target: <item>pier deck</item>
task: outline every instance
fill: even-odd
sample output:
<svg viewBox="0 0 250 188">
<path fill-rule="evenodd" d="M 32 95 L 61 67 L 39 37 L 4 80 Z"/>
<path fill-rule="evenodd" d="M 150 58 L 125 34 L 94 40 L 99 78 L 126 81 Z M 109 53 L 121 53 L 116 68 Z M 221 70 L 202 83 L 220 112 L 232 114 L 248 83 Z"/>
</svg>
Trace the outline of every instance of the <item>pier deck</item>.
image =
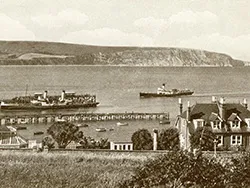
<svg viewBox="0 0 250 188">
<path fill-rule="evenodd" d="M 97 121 L 126 120 L 160 120 L 164 119 L 169 120 L 169 113 L 137 113 L 133 112 L 129 113 L 125 112 L 127 113 L 93 113 L 61 114 L 55 114 L 33 115 L 25 115 L 19 116 L 15 115 L 11 116 L 1 116 L 0 119 L 0 124 L 3 125 L 14 125 L 29 124 L 48 123 L 52 123 L 58 121 L 79 122 Z"/>
</svg>

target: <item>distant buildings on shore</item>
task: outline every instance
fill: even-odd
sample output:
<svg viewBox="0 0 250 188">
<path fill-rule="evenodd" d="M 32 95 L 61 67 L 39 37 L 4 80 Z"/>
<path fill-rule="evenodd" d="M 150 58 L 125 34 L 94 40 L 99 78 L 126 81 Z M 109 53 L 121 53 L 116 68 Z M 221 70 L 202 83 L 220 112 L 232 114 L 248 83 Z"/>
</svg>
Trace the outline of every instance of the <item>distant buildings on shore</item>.
<svg viewBox="0 0 250 188">
<path fill-rule="evenodd" d="M 20 136 L 17 135 L 17 133 L 16 129 L 10 126 L 0 125 L 0 148 L 24 148 L 28 146 L 28 144 L 25 139 Z"/>
</svg>

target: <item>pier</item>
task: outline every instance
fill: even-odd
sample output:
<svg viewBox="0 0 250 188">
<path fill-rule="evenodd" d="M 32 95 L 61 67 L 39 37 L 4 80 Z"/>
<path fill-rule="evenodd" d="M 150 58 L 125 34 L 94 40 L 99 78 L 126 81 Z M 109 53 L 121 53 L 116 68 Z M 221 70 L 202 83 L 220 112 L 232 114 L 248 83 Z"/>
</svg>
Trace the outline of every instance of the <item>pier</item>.
<svg viewBox="0 0 250 188">
<path fill-rule="evenodd" d="M 125 112 L 126 113 L 93 113 L 61 114 L 54 114 L 32 115 L 24 115 L 20 116 L 16 115 L 10 116 L 4 116 L 0 117 L 0 125 L 13 125 L 30 124 L 51 123 L 59 121 L 75 122 L 79 123 L 83 122 L 96 121 L 102 121 L 123 120 L 169 120 L 169 113 L 137 113 L 133 112 L 129 113 Z"/>
</svg>

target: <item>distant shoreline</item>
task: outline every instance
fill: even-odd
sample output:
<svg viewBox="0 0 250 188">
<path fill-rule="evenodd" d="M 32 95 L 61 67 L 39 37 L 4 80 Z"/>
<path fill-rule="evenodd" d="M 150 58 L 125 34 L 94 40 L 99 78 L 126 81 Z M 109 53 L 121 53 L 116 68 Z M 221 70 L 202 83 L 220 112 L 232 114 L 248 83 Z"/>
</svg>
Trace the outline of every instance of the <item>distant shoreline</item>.
<svg viewBox="0 0 250 188">
<path fill-rule="evenodd" d="M 64 65 L 56 65 L 50 64 L 52 65 L 0 65 L 0 67 L 66 67 L 68 66 L 75 67 L 73 66 L 78 67 L 76 66 L 83 67 L 83 66 L 90 67 L 151 67 L 158 68 L 162 67 L 167 68 L 167 67 L 176 68 L 226 68 L 239 68 L 250 67 L 250 66 L 218 66 L 212 65 L 194 66 L 162 66 L 144 65 L 100 65 L 102 64 L 96 65 L 89 65 L 85 64 L 81 65 L 76 64 Z"/>
</svg>

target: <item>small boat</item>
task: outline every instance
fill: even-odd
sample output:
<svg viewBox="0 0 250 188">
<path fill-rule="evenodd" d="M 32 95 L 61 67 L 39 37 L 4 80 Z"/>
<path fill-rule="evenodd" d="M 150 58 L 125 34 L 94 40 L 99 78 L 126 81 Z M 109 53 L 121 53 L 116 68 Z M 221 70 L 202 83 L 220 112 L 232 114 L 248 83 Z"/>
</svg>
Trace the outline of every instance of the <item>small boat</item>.
<svg viewBox="0 0 250 188">
<path fill-rule="evenodd" d="M 170 124 L 170 120 L 166 119 L 162 119 L 164 120 L 160 120 L 159 124 Z"/>
<path fill-rule="evenodd" d="M 40 131 L 36 132 L 34 132 L 34 135 L 40 135 L 45 133 L 41 131 Z"/>
<path fill-rule="evenodd" d="M 19 126 L 14 128 L 16 128 L 16 130 L 26 130 L 28 128 L 24 126 Z"/>
<path fill-rule="evenodd" d="M 20 122 L 20 124 L 28 124 L 28 121 L 22 119 Z"/>
<path fill-rule="evenodd" d="M 89 125 L 87 124 L 77 124 L 78 127 L 89 127 Z"/>
<path fill-rule="evenodd" d="M 96 131 L 99 132 L 106 132 L 106 129 L 104 128 L 96 128 Z"/>
<path fill-rule="evenodd" d="M 109 131 L 113 131 L 114 129 L 115 128 L 110 128 Z"/>
<path fill-rule="evenodd" d="M 180 90 L 176 89 L 166 90 L 165 88 L 165 84 L 163 84 L 162 87 L 158 88 L 157 92 L 156 93 L 146 92 L 141 92 L 140 91 L 139 96 L 143 98 L 156 97 L 172 97 L 186 95 L 191 95 L 195 92 L 188 89 Z"/>
<path fill-rule="evenodd" d="M 58 122 L 68 122 L 64 119 L 59 118 L 55 121 Z"/>
<path fill-rule="evenodd" d="M 120 122 L 117 122 L 117 126 L 128 126 L 128 123 L 124 122 L 125 123 Z"/>
</svg>

